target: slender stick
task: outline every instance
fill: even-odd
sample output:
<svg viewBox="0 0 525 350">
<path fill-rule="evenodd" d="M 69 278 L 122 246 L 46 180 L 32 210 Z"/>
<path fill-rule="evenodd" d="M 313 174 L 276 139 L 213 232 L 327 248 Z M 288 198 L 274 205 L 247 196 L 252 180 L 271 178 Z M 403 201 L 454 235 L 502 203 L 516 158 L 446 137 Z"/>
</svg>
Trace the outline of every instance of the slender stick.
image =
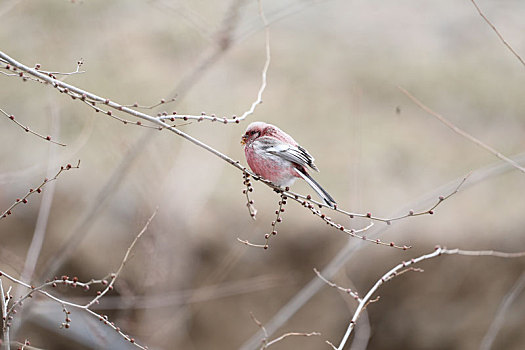
<svg viewBox="0 0 525 350">
<path fill-rule="evenodd" d="M 501 41 L 521 63 L 524 67 L 525 66 L 525 62 L 524 61 L 520 56 L 503 37 L 492 22 L 486 17 L 479 7 L 475 1 L 476 0 L 470 0 L 478 12 L 479 14 L 483 19 L 492 29 L 496 34 Z"/>
<path fill-rule="evenodd" d="M 405 89 L 401 87 L 398 87 L 401 91 L 419 107 L 429 114 L 437 119 L 452 130 L 458 134 L 472 142 L 491 153 L 498 158 L 506 162 L 522 172 L 525 173 L 525 169 L 517 163 L 504 155 L 490 146 L 481 141 L 455 125 L 450 121 L 440 114 L 434 111 L 428 107 L 419 100 Z"/>
<path fill-rule="evenodd" d="M 0 278 L 0 296 L 1 300 L 0 303 L 2 318 L 2 326 L 4 346 L 4 350 L 10 350 L 9 327 L 8 322 L 9 322 L 7 309 L 7 305 L 9 301 L 9 299 L 8 295 L 4 294 L 4 290 L 3 288 L 2 281 Z"/>
</svg>

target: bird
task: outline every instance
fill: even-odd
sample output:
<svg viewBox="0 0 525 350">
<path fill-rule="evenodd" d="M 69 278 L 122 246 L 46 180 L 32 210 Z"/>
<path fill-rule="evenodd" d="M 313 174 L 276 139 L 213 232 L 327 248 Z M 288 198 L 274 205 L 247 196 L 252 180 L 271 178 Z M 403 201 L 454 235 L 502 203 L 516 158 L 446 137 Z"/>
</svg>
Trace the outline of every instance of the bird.
<svg viewBox="0 0 525 350">
<path fill-rule="evenodd" d="M 287 187 L 292 185 L 298 177 L 305 180 L 327 205 L 334 209 L 336 202 L 329 193 L 320 186 L 309 174 L 307 168 L 319 171 L 312 156 L 306 149 L 302 147 L 289 135 L 274 125 L 258 121 L 249 124 L 240 142 L 244 145 L 245 155 L 248 165 L 255 174 L 269 181 L 278 186 Z"/>
</svg>

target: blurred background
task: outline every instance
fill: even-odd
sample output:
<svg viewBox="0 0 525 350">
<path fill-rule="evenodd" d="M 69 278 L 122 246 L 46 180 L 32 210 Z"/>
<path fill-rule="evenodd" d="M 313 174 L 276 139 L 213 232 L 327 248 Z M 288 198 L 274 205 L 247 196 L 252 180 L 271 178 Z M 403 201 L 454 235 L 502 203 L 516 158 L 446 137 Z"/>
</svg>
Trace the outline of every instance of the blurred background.
<svg viewBox="0 0 525 350">
<path fill-rule="evenodd" d="M 77 276 L 84 281 L 116 271 L 129 245 L 158 205 L 158 214 L 138 244 L 112 291 L 94 308 L 150 349 L 248 349 L 252 337 L 259 330 L 250 313 L 265 325 L 310 282 L 342 250 L 351 246 L 331 280 L 365 294 L 380 276 L 398 263 L 431 251 L 435 245 L 468 249 L 524 250 L 525 175 L 509 168 L 492 155 L 459 136 L 417 107 L 397 87 L 404 87 L 437 112 L 506 155 L 517 155 L 525 150 L 525 77 L 522 64 L 508 51 L 469 1 L 354 1 L 263 0 L 263 7 L 270 25 L 271 63 L 263 103 L 241 124 L 189 123 L 179 128 L 246 165 L 239 139 L 250 121 L 261 120 L 278 125 L 312 153 L 321 172 L 313 175 L 344 209 L 387 217 L 399 212 L 428 209 L 440 195 L 448 195 L 468 172 L 473 172 L 465 186 L 430 215 L 407 219 L 387 227 L 377 222 L 373 230 L 383 240 L 414 246 L 406 251 L 359 242 L 330 227 L 295 203 L 290 202 L 268 251 L 241 245 L 237 237 L 261 244 L 272 226 L 279 197 L 264 185 L 253 182 L 257 221 L 248 217 L 241 173 L 225 162 L 172 133 L 125 125 L 38 83 L 0 75 L 0 107 L 36 131 L 68 144 L 62 148 L 27 134 L 6 118 L 0 118 L 0 207 L 2 211 L 65 164 L 81 162 L 80 168 L 67 172 L 0 222 L 0 270 L 20 277 L 33 259 L 35 268 L 26 282 L 38 285 L 56 275 Z M 145 112 L 214 113 L 219 116 L 241 115 L 256 98 L 265 59 L 264 31 L 256 1 L 146 1 L 31 1 L 1 0 L 0 5 L 0 50 L 30 67 L 40 63 L 43 70 L 71 72 L 82 58 L 84 73 L 66 77 L 68 83 L 123 104 L 152 105 L 177 95 L 176 101 Z M 353 348 L 398 349 L 478 349 L 501 302 L 525 268 L 525 260 L 450 256 L 421 263 L 424 273 L 406 273 L 381 287 L 379 300 L 360 321 Z M 90 316 L 71 308 L 71 329 L 59 329 L 65 318 L 60 306 L 35 296 L 16 317 L 12 338 L 45 349 L 127 349 L 133 346 Z M 271 338 L 290 331 L 320 332 L 322 336 L 286 338 L 271 349 L 326 349 L 325 339 L 338 345 L 356 306 L 354 299 L 324 285 L 279 327 Z M 525 56 L 525 1 L 478 0 L 479 6 L 517 52 Z M 505 318 L 493 348 L 524 349 L 525 297 L 521 292 Z M 96 293 L 57 288 L 53 293 L 84 303 Z M 334 215 L 345 227 L 362 228 L 368 222 Z M 298 182 L 292 190 L 309 194 L 308 185 Z M 43 244 L 31 243 L 36 231 Z"/>
</svg>

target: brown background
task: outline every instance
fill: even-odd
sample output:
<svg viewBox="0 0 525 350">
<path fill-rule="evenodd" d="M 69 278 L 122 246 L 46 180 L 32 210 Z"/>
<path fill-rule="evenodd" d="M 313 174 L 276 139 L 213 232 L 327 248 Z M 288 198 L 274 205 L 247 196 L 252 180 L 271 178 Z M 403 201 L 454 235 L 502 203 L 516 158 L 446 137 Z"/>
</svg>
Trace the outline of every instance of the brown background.
<svg viewBox="0 0 525 350">
<path fill-rule="evenodd" d="M 313 268 L 323 269 L 349 239 L 293 203 L 288 204 L 279 232 L 268 251 L 245 247 L 236 241 L 237 236 L 258 243 L 270 229 L 279 197 L 257 182 L 253 196 L 259 213 L 254 223 L 246 211 L 241 174 L 226 163 L 173 134 L 122 125 L 42 85 L 0 75 L 1 107 L 34 129 L 69 144 L 62 149 L 26 134 L 5 118 L 0 119 L 0 208 L 4 208 L 46 176 L 46 169 L 81 160 L 81 168 L 62 175 L 58 180 L 43 249 L 37 265 L 35 285 L 47 279 L 45 265 L 63 253 L 58 248 L 81 228 L 83 239 L 57 274 L 77 275 L 84 280 L 101 277 L 117 269 L 127 248 L 157 205 L 161 209 L 138 246 L 111 295 L 100 305 L 113 308 L 106 312 L 121 328 L 152 349 L 237 349 L 258 330 L 250 311 L 264 324 L 314 276 Z M 462 128 L 508 156 L 522 152 L 525 147 L 525 90 L 523 66 L 503 45 L 469 1 L 262 1 L 271 27 L 272 61 L 263 103 L 248 120 L 265 120 L 287 131 L 314 155 L 321 172 L 314 177 L 337 199 L 340 207 L 386 217 L 444 184 L 457 184 L 464 175 L 498 161 L 495 157 L 452 132 L 416 106 L 396 88 L 401 85 Z M 216 32 L 229 9 L 227 1 L 119 1 L 1 1 L 0 6 L 0 49 L 29 66 L 39 63 L 47 70 L 72 71 L 81 57 L 86 73 L 68 77 L 67 82 L 120 103 L 153 104 L 175 92 L 181 93 L 178 102 L 155 109 L 198 115 L 203 111 L 229 117 L 242 114 L 255 98 L 264 61 L 264 35 L 255 0 L 242 3 L 233 34 L 231 48 L 192 78 L 196 65 L 217 46 Z M 379 291 L 382 300 L 369 306 L 370 349 L 478 349 L 501 300 L 522 272 L 525 261 L 451 256 L 424 262 L 425 273 L 409 273 L 390 282 Z M 524 250 L 524 174 L 514 170 L 479 181 L 444 203 L 433 215 L 404 220 L 384 233 L 384 240 L 415 246 L 406 252 L 367 243 L 353 256 L 333 279 L 343 286 L 354 285 L 362 294 L 393 265 L 430 251 L 436 244 L 471 249 Z M 71 330 L 58 329 L 64 317 L 58 305 L 45 304 L 42 298 L 25 305 L 23 326 L 14 337 L 17 341 L 29 338 L 34 346 L 51 349 L 128 348 L 125 340 L 109 338 L 110 331 L 73 310 Z M 326 286 L 276 333 L 321 331 L 321 337 L 286 339 L 272 349 L 327 349 L 324 339 L 339 344 L 356 302 Z M 34 229 L 41 199 L 35 196 L 0 223 L 0 270 L 20 275 Z M 517 52 L 525 53 L 525 4 L 521 1 L 480 1 L 479 5 Z M 191 123 L 180 128 L 237 160 L 245 161 L 239 140 L 247 122 L 236 124 Z M 520 296 L 507 316 L 494 348 L 522 350 L 525 304 Z M 97 195 L 130 153 L 135 157 L 100 204 Z M 337 217 L 345 226 L 359 228 L 367 223 Z M 99 209 L 87 225 L 78 225 L 94 207 Z M 69 297 L 83 295 L 63 288 L 55 291 Z M 307 185 L 298 182 L 293 189 L 307 194 Z M 190 90 L 177 85 L 185 78 Z M 89 336 L 85 341 L 75 330 Z"/>
</svg>

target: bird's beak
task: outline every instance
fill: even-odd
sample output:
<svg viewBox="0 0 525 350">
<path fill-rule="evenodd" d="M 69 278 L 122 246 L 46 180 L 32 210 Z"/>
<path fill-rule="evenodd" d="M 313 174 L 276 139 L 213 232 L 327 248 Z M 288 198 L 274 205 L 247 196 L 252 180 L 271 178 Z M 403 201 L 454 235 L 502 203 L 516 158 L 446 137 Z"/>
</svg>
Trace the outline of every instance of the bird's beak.
<svg viewBox="0 0 525 350">
<path fill-rule="evenodd" d="M 245 135 L 243 135 L 240 142 L 242 145 L 245 145 L 247 140 L 247 136 Z"/>
</svg>

